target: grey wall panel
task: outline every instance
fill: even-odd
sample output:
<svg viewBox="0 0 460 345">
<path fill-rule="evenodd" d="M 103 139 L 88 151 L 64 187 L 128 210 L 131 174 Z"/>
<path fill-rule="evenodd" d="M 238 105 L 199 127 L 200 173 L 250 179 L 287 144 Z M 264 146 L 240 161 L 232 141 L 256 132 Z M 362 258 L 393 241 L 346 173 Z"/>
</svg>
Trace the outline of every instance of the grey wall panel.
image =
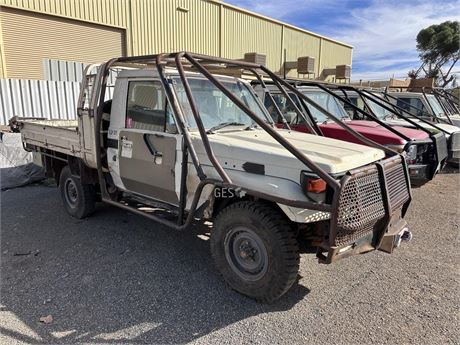
<svg viewBox="0 0 460 345">
<path fill-rule="evenodd" d="M 76 119 L 76 110 L 78 98 L 80 90 L 80 83 L 72 81 L 31 80 L 24 79 L 0 79 L 0 125 L 7 125 L 10 118 L 14 116 L 31 117 L 53 119 Z M 114 90 L 113 85 L 108 87 L 105 99 L 112 99 Z M 113 74 L 112 78 L 114 83 L 116 78 Z"/>
<path fill-rule="evenodd" d="M 9 119 L 14 116 L 33 117 L 44 117 L 48 119 L 76 119 L 76 106 L 80 89 L 80 83 L 67 81 L 32 80 L 22 79 L 0 79 L 0 120 L 2 125 L 6 125 Z"/>
</svg>

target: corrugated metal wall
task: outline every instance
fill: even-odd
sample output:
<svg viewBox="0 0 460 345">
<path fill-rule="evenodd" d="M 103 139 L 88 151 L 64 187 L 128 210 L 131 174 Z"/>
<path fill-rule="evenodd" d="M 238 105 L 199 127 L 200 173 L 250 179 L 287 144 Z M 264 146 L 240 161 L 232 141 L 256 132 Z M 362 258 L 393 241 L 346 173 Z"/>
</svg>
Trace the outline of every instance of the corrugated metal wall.
<svg viewBox="0 0 460 345">
<path fill-rule="evenodd" d="M 131 55 L 138 55 L 174 51 L 187 50 L 205 54 L 216 55 L 220 53 L 219 37 L 220 25 L 219 16 L 220 6 L 215 4 L 200 0 L 171 0 L 165 1 L 131 0 L 131 34 L 132 38 Z"/>
<path fill-rule="evenodd" d="M 264 54 L 267 56 L 267 67 L 277 71 L 280 69 L 282 60 L 282 26 L 254 16 L 249 16 L 246 14 L 231 8 L 224 8 L 222 16 L 222 56 L 230 58 L 242 58 L 244 53 L 253 52 Z"/>
<path fill-rule="evenodd" d="M 347 64 L 351 65 L 352 57 L 352 50 L 351 48 L 339 45 L 325 39 L 322 40 L 321 57 L 321 62 L 320 69 L 322 70 L 325 68 L 333 68 L 337 65 Z"/>
<path fill-rule="evenodd" d="M 303 55 L 311 55 L 316 58 L 317 68 L 332 67 L 338 64 L 351 64 L 351 47 L 337 43 L 265 17 L 253 14 L 230 5 L 211 0 L 45 0 L 0 0 L 0 5 L 23 9 L 117 27 L 126 29 L 127 55 L 141 55 L 169 51 L 188 50 L 196 52 L 233 58 L 241 58 L 245 52 L 257 52 L 267 54 L 268 66 L 276 71 L 281 71 L 284 47 L 286 48 L 288 61 Z M 319 57 L 319 40 L 323 42 L 322 49 L 324 56 Z M 2 61 L 0 61 L 0 77 L 2 76 Z M 0 60 L 2 57 L 0 40 Z"/>
<path fill-rule="evenodd" d="M 285 28 L 284 33 L 284 46 L 286 50 L 286 61 L 296 61 L 298 57 L 302 57 L 307 56 L 315 57 L 315 71 L 317 77 L 320 73 L 320 60 L 319 62 L 321 38 L 313 36 L 308 36 L 304 33 L 300 31 L 290 28 Z M 297 73 L 294 69 L 287 74 L 288 76 L 297 77 Z"/>
<path fill-rule="evenodd" d="M 39 80 L 11 79 L 0 79 L 0 125 L 6 125 L 11 117 L 16 116 L 29 117 L 33 116 L 38 118 L 43 117 L 49 119 L 76 119 L 77 103 L 80 90 L 80 83 L 78 82 Z M 113 96 L 113 87 L 109 87 L 105 98 L 110 100 Z"/>
<path fill-rule="evenodd" d="M 78 60 L 89 63 L 102 62 L 114 56 L 123 55 L 125 51 L 124 42 L 124 30 L 106 26 L 80 22 L 63 18 L 4 7 L 0 15 L 2 23 L 3 48 L 5 53 L 7 74 L 11 78 L 43 79 L 42 66 L 42 60 L 46 58 L 56 58 L 66 60 Z"/>
<path fill-rule="evenodd" d="M 84 74 L 84 69 L 89 65 L 84 63 L 61 60 L 49 59 L 45 59 L 43 62 L 44 75 L 46 80 L 58 81 L 62 81 L 81 82 Z M 107 82 L 109 86 L 114 86 L 117 76 L 121 69 L 114 69 L 112 68 L 109 73 L 108 81 Z"/>
<path fill-rule="evenodd" d="M 62 16 L 87 21 L 120 27 L 127 27 L 127 18 L 129 1 L 123 0 L 0 0 L 0 5 L 6 5 L 22 9 L 26 9 L 41 13 Z"/>
<path fill-rule="evenodd" d="M 84 69 L 89 65 L 80 62 L 70 61 L 51 59 L 44 59 L 43 62 L 44 79 L 48 80 L 59 81 L 68 81 L 81 82 L 84 74 Z"/>
<path fill-rule="evenodd" d="M 76 106 L 79 93 L 79 82 L 62 82 L 38 80 L 10 79 L 0 79 L 0 120 L 2 125 L 7 124 L 9 119 L 13 116 L 40 117 L 44 117 L 48 119 L 76 119 Z"/>
</svg>

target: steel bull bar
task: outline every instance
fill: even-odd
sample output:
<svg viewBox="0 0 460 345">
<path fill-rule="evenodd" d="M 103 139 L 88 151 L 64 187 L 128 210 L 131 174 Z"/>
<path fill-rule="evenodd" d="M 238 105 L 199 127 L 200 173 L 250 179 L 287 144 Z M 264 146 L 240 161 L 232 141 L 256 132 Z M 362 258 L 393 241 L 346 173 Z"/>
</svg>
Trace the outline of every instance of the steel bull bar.
<svg viewBox="0 0 460 345">
<path fill-rule="evenodd" d="M 368 166 L 350 171 L 341 179 L 341 187 L 336 199 L 336 212 L 331 214 L 330 240 L 319 245 L 317 256 L 321 263 L 329 263 L 345 257 L 366 252 L 377 249 L 390 253 L 399 245 L 401 240 L 409 234 L 407 224 L 403 218 L 411 200 L 410 182 L 407 167 L 404 159 L 400 156 L 395 156 Z"/>
<path fill-rule="evenodd" d="M 329 229 L 318 249 L 317 256 L 321 263 L 329 263 L 344 257 L 376 249 L 380 249 L 391 253 L 398 243 L 403 233 L 407 228 L 403 217 L 411 200 L 410 183 L 406 164 L 402 156 L 395 153 L 392 157 L 349 172 L 339 181 L 312 161 L 281 134 L 273 125 L 267 123 L 260 118 L 218 80 L 206 67 L 220 67 L 243 69 L 251 71 L 261 70 L 267 72 L 265 67 L 257 64 L 183 52 L 179 53 L 154 55 L 113 59 L 103 66 L 104 77 L 99 86 L 99 106 L 94 101 L 93 106 L 96 119 L 96 145 L 100 146 L 99 136 L 102 108 L 109 69 L 117 63 L 150 64 L 156 65 L 177 123 L 184 136 L 185 146 L 201 181 L 194 195 L 192 205 L 184 222 L 179 218 L 177 223 L 150 215 L 149 217 L 178 230 L 184 230 L 192 221 L 204 186 L 211 184 L 216 188 L 223 187 L 233 188 L 241 195 L 248 195 L 292 207 L 322 211 L 330 213 Z M 326 182 L 332 193 L 331 203 L 320 203 L 304 200 L 294 200 L 268 194 L 235 185 L 215 156 L 203 125 L 185 70 L 184 61 L 187 68 L 199 72 L 219 89 L 237 106 L 311 171 L 315 173 Z M 222 180 L 209 179 L 204 173 L 184 121 L 182 105 L 174 96 L 171 84 L 166 80 L 164 67 L 171 66 L 176 68 L 185 88 L 187 97 L 209 160 Z M 106 188 L 100 157 L 97 158 L 97 169 L 103 200 L 115 205 Z M 285 87 L 284 82 L 281 78 L 269 72 L 270 77 L 275 80 L 280 87 Z M 185 206 L 182 202 L 180 206 L 182 211 Z M 186 192 L 181 187 L 181 194 Z M 186 168 L 182 173 L 188 174 Z M 296 89 L 294 92 L 302 96 Z M 96 150 L 97 156 L 101 153 Z"/>
<path fill-rule="evenodd" d="M 448 154 L 449 152 L 448 161 L 451 162 L 456 163 L 460 163 L 460 130 L 457 132 L 455 132 L 451 134 L 448 140 L 447 146 L 448 148 Z"/>
</svg>

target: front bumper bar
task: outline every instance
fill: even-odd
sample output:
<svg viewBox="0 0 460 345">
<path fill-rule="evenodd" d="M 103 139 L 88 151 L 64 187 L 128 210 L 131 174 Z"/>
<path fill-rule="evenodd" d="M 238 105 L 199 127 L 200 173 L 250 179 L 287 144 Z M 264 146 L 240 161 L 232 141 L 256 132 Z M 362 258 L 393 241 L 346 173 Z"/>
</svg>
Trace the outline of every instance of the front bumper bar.
<svg viewBox="0 0 460 345">
<path fill-rule="evenodd" d="M 342 180 L 340 194 L 337 203 L 337 211 L 332 214 L 330 236 L 320 244 L 317 251 L 317 257 L 321 263 L 330 263 L 345 257 L 378 249 L 384 244 L 383 248 L 389 251 L 386 238 L 395 236 L 403 231 L 407 226 L 403 218 L 411 199 L 410 185 L 407 167 L 403 158 L 400 155 L 397 159 L 393 158 L 349 172 Z"/>
</svg>

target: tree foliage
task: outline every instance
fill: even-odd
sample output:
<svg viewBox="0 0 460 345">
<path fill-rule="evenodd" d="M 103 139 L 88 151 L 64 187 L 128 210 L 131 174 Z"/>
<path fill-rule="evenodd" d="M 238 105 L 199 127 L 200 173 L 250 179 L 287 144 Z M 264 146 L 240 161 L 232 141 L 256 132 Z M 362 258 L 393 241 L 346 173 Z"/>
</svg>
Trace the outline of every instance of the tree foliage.
<svg viewBox="0 0 460 345">
<path fill-rule="evenodd" d="M 455 76 L 450 74 L 452 69 L 459 59 L 460 55 L 459 44 L 460 44 L 459 21 L 447 21 L 440 24 L 435 24 L 421 30 L 416 37 L 417 47 L 422 64 L 421 68 L 417 71 L 410 71 L 411 76 L 417 76 L 422 69 L 425 73 L 425 77 L 432 77 L 438 79 L 443 87 L 447 85 L 454 80 Z"/>
</svg>

